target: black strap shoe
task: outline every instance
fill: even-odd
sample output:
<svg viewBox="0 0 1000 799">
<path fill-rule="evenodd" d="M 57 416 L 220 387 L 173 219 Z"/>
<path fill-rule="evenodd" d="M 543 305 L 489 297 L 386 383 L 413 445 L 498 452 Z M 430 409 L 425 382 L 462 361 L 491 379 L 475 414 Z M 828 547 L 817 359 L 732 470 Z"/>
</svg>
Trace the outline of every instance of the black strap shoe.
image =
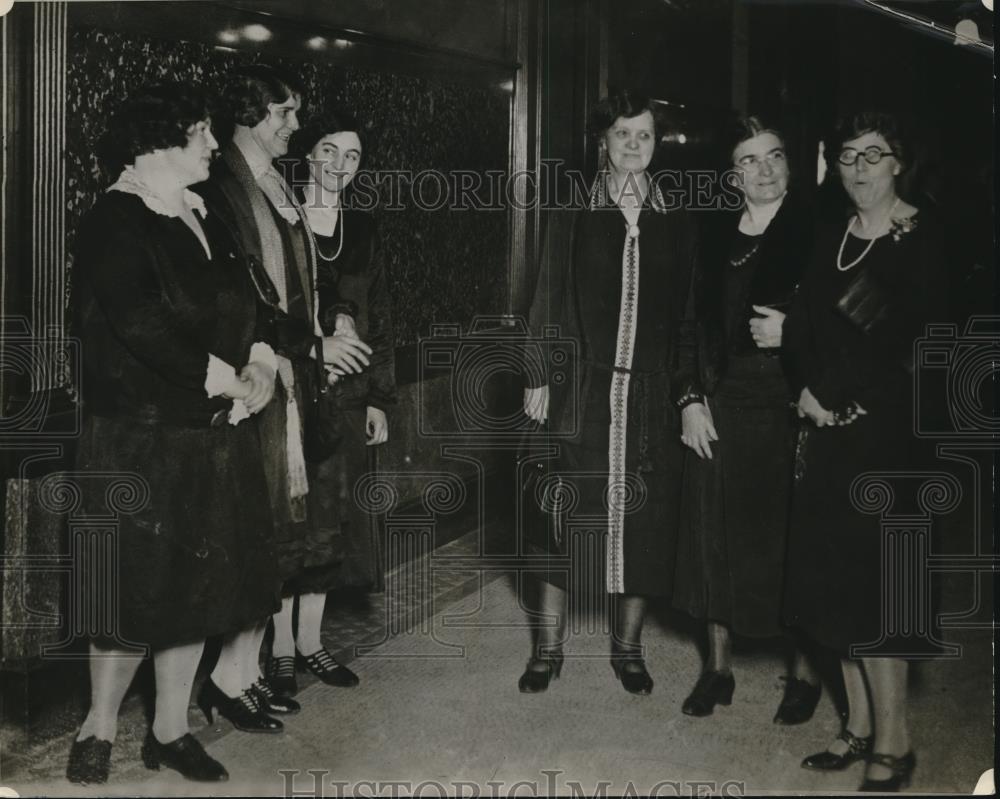
<svg viewBox="0 0 1000 799">
<path fill-rule="evenodd" d="M 141 754 L 144 765 L 151 770 L 158 770 L 162 765 L 176 770 L 189 780 L 205 782 L 216 782 L 229 780 L 229 773 L 220 763 L 209 756 L 200 743 L 189 733 L 167 744 L 160 743 L 150 729 L 142 746 Z"/>
<path fill-rule="evenodd" d="M 878 753 L 870 754 L 868 760 L 869 765 L 878 764 L 890 769 L 892 773 L 890 777 L 883 779 L 873 779 L 866 776 L 858 790 L 864 792 L 872 792 L 885 793 L 896 792 L 909 786 L 916 763 L 915 753 L 911 751 L 900 757 Z"/>
<path fill-rule="evenodd" d="M 650 695 L 654 685 L 652 678 L 646 669 L 644 661 L 641 655 L 641 646 L 613 646 L 611 662 L 613 670 L 627 692 L 638 695 Z"/>
<path fill-rule="evenodd" d="M 563 656 L 561 652 L 556 652 L 544 657 L 537 657 L 530 660 L 518 683 L 519 690 L 523 693 L 540 693 L 546 691 L 552 679 L 559 679 L 563 662 Z"/>
<path fill-rule="evenodd" d="M 250 689 L 256 696 L 265 713 L 271 713 L 283 715 L 291 715 L 297 713 L 301 710 L 301 705 L 295 700 L 289 697 L 278 695 L 266 679 L 258 679 Z"/>
<path fill-rule="evenodd" d="M 255 693 L 248 689 L 235 698 L 228 696 L 214 684 L 211 678 L 207 678 L 203 684 L 198 697 L 198 704 L 206 716 L 209 723 L 214 723 L 214 708 L 240 731 L 260 733 L 280 733 L 283 729 L 282 722 L 267 715 Z"/>
<path fill-rule="evenodd" d="M 357 675 L 349 669 L 338 662 L 324 647 L 316 652 L 307 656 L 297 653 L 297 662 L 300 670 L 307 669 L 326 684 L 339 687 L 355 687 L 360 683 Z"/>
<path fill-rule="evenodd" d="M 813 715 L 821 694 L 821 687 L 791 676 L 786 682 L 784 696 L 774 717 L 773 722 L 780 725 L 796 725 L 801 724 L 811 719 Z"/>
<path fill-rule="evenodd" d="M 293 696 L 298 692 L 298 688 L 295 671 L 295 658 L 291 656 L 269 657 L 266 668 L 266 678 L 268 683 L 277 695 L 289 697 Z"/>
<path fill-rule="evenodd" d="M 701 675 L 690 695 L 685 700 L 682 706 L 682 712 L 687 715 L 699 717 L 711 715 L 716 704 L 727 706 L 731 704 L 735 683 L 733 675 L 714 671 L 705 671 Z"/>
<path fill-rule="evenodd" d="M 853 734 L 845 727 L 836 739 L 846 743 L 848 747 L 844 754 L 837 754 L 828 750 L 808 756 L 801 763 L 803 768 L 822 771 L 837 771 L 842 770 L 858 760 L 867 760 L 870 756 L 873 744 L 873 736 L 860 737 Z"/>
<path fill-rule="evenodd" d="M 110 741 L 99 739 L 92 735 L 85 739 L 73 741 L 69 755 L 66 776 L 70 782 L 81 785 L 96 785 L 106 783 L 109 775 L 112 745 Z"/>
</svg>

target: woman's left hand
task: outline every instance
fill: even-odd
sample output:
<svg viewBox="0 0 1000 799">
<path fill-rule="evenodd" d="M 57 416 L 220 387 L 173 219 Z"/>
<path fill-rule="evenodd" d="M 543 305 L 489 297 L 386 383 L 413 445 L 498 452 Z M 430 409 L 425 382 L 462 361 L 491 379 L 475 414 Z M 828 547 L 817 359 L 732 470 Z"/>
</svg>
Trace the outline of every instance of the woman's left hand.
<svg viewBox="0 0 1000 799">
<path fill-rule="evenodd" d="M 818 427 L 831 426 L 836 424 L 836 418 L 834 414 L 823 407 L 807 387 L 802 389 L 797 407 L 797 411 L 799 418 L 808 418 L 814 422 Z"/>
<path fill-rule="evenodd" d="M 255 414 L 262 410 L 272 399 L 275 388 L 275 374 L 270 367 L 256 361 L 247 364 L 240 372 L 240 378 L 250 384 L 250 392 L 244 401 L 250 414 Z"/>
<path fill-rule="evenodd" d="M 762 316 L 750 320 L 749 324 L 752 337 L 758 348 L 776 348 L 781 346 L 783 321 L 787 315 L 778 310 L 765 306 L 752 305 L 753 310 Z"/>
<path fill-rule="evenodd" d="M 389 439 L 388 424 L 386 414 L 381 410 L 371 406 L 367 406 L 366 432 L 368 438 L 366 445 L 371 446 L 385 443 Z"/>
</svg>

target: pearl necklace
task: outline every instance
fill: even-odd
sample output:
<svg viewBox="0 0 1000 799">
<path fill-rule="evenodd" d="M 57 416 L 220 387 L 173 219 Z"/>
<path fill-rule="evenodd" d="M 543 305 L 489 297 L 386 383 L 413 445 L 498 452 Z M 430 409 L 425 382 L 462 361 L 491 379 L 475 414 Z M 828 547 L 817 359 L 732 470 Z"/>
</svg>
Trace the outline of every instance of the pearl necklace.
<svg viewBox="0 0 1000 799">
<path fill-rule="evenodd" d="M 870 251 L 878 237 L 873 237 L 860 255 L 853 261 L 846 265 L 842 264 L 843 253 L 852 227 L 857 219 L 856 213 L 849 222 L 842 239 L 838 252 L 836 265 L 838 270 L 842 272 L 848 271 L 862 261 Z M 897 198 L 887 213 L 883 224 L 890 219 L 893 213 L 900 202 L 900 198 Z"/>
<path fill-rule="evenodd" d="M 334 262 L 339 256 L 342 249 L 344 238 L 344 215 L 338 207 L 338 214 L 337 227 L 339 232 L 338 241 L 338 245 L 335 253 L 331 256 L 326 256 L 322 251 L 311 228 L 310 231 L 316 251 L 320 258 L 326 262 Z"/>
</svg>

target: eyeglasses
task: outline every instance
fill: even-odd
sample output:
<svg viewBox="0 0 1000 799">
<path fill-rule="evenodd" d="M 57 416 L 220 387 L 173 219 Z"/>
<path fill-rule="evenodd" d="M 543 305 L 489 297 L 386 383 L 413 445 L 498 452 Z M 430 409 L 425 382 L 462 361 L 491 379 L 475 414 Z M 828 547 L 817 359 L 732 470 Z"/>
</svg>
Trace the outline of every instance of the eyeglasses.
<svg viewBox="0 0 1000 799">
<path fill-rule="evenodd" d="M 737 160 L 736 165 L 747 170 L 755 170 L 760 168 L 762 163 L 766 161 L 772 167 L 778 164 L 783 164 L 786 160 L 786 156 L 783 150 L 777 149 L 765 154 L 762 159 L 755 155 L 747 155 Z"/>
<path fill-rule="evenodd" d="M 855 165 L 859 157 L 863 157 L 868 164 L 877 165 L 885 156 L 896 156 L 895 152 L 890 150 L 882 150 L 879 146 L 873 145 L 862 151 L 852 148 L 844 148 L 840 153 L 838 157 L 838 162 L 846 166 L 851 166 Z"/>
</svg>

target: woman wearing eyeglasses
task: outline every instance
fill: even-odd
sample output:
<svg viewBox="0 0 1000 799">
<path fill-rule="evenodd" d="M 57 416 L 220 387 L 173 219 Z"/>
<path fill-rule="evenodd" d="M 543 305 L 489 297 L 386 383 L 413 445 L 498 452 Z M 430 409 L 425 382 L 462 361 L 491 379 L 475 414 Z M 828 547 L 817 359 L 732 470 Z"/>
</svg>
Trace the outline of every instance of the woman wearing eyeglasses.
<svg viewBox="0 0 1000 799">
<path fill-rule="evenodd" d="M 811 249 L 813 232 L 811 211 L 789 187 L 790 174 L 782 134 L 755 116 L 738 119 L 728 139 L 726 154 L 733 170 L 726 175 L 743 196 L 740 209 L 719 212 L 707 220 L 695 280 L 695 313 L 699 331 L 696 357 L 700 386 L 684 397 L 682 440 L 691 450 L 686 461 L 674 605 L 707 622 L 708 656 L 702 674 L 681 708 L 686 715 L 708 716 L 717 704 L 730 704 L 736 684 L 731 669 L 731 636 L 762 638 L 782 635 L 780 610 L 794 446 L 792 390 L 779 357 L 784 316 Z M 804 657 L 798 653 L 774 722 L 797 725 L 811 718 L 820 694 L 818 679 Z"/>
<path fill-rule="evenodd" d="M 841 656 L 849 713 L 840 736 L 823 752 L 805 758 L 803 768 L 838 771 L 859 760 L 867 763 L 862 791 L 894 791 L 906 786 L 915 765 L 906 720 L 907 656 L 929 651 L 927 639 L 892 637 L 892 646 L 852 656 L 852 649 L 884 641 L 883 612 L 895 591 L 882 559 L 883 535 L 880 516 L 863 510 L 867 500 L 859 494 L 858 476 L 873 472 L 904 474 L 920 468 L 913 419 L 913 345 L 929 322 L 946 318 L 946 283 L 942 236 L 933 218 L 899 196 L 896 181 L 910 163 L 909 150 L 892 115 L 864 112 L 841 121 L 827 151 L 837 158 L 836 167 L 854 213 L 818 234 L 814 255 L 785 325 L 785 342 L 802 382 L 797 413 L 807 421 L 799 437 L 786 577 L 785 620 Z M 893 512 L 906 512 L 901 484 Z"/>
</svg>

